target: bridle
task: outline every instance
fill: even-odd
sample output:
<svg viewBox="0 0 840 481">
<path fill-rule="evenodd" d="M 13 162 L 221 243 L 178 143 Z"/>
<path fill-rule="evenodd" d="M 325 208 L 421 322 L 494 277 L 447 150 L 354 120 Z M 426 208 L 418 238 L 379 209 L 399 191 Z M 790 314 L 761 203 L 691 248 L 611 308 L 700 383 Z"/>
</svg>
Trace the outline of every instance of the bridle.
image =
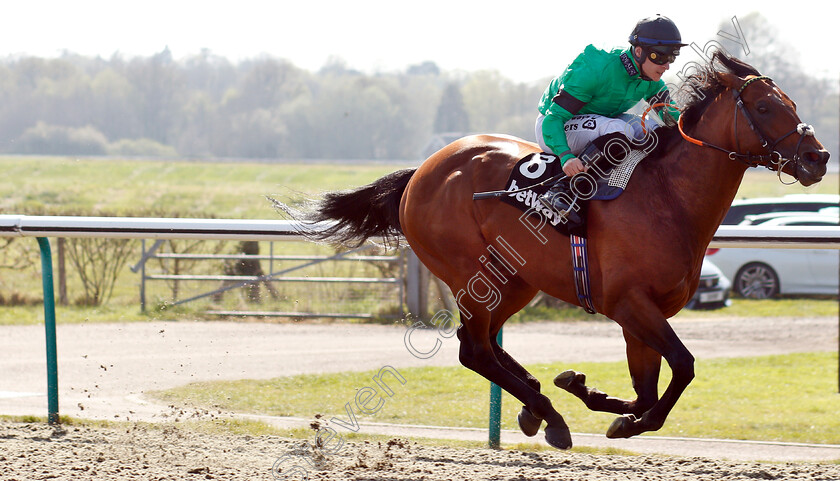
<svg viewBox="0 0 840 481">
<path fill-rule="evenodd" d="M 766 76 L 755 76 L 747 80 L 737 91 L 733 91 L 736 107 L 734 114 L 733 130 L 735 135 L 736 151 L 732 151 L 716 145 L 690 137 L 683 131 L 683 116 L 679 118 L 678 125 L 679 131 L 685 140 L 700 146 L 713 148 L 726 153 L 731 160 L 738 160 L 746 164 L 750 167 L 756 167 L 764 165 L 767 169 L 777 171 L 780 181 L 782 170 L 786 164 L 792 160 L 796 166 L 801 159 L 799 152 L 802 143 L 806 137 L 815 135 L 814 129 L 810 124 L 800 123 L 792 130 L 783 135 L 771 143 L 764 134 L 759 125 L 755 122 L 745 106 L 741 96 L 746 87 L 759 80 L 773 80 Z M 740 148 L 737 126 L 739 111 L 743 115 L 752 131 L 757 135 L 762 147 L 767 150 L 767 154 L 741 153 L 737 152 Z M 797 144 L 793 159 L 788 159 L 776 150 L 776 146 L 785 139 L 794 134 L 799 134 L 800 138 Z"/>
</svg>

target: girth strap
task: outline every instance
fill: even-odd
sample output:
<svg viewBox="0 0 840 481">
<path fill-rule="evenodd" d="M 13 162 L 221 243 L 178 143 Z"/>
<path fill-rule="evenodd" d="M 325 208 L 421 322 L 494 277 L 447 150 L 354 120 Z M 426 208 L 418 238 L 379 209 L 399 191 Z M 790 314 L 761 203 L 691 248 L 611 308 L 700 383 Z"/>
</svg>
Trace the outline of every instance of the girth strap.
<svg viewBox="0 0 840 481">
<path fill-rule="evenodd" d="M 592 300 L 590 290 L 590 280 L 586 239 L 572 234 L 570 237 L 572 253 L 572 261 L 576 292 L 581 305 L 587 313 L 594 314 L 596 313 Z"/>
</svg>

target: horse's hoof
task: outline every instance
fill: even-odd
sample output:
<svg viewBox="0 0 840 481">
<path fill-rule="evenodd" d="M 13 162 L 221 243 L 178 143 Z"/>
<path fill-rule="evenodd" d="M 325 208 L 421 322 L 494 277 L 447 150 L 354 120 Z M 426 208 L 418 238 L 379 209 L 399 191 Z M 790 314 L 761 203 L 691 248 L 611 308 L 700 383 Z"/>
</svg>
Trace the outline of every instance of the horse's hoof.
<svg viewBox="0 0 840 481">
<path fill-rule="evenodd" d="M 628 415 L 621 416 L 615 419 L 609 427 L 606 434 L 607 438 L 628 438 L 633 435 L 630 431 L 630 429 L 637 420 L 636 416 L 632 414 L 626 414 Z"/>
<path fill-rule="evenodd" d="M 524 405 L 517 417 L 518 424 L 522 432 L 527 436 L 531 437 L 537 434 L 541 425 L 542 420 L 533 415 Z"/>
<path fill-rule="evenodd" d="M 564 450 L 572 448 L 572 441 L 570 432 L 567 426 L 564 425 L 560 427 L 547 426 L 545 429 L 545 438 L 547 443 L 553 447 Z"/>
<path fill-rule="evenodd" d="M 573 370 L 568 370 L 559 374 L 554 378 L 554 382 L 555 386 L 565 390 L 569 390 L 573 382 L 579 382 L 585 385 L 585 381 L 586 377 L 584 373 L 579 373 Z"/>
</svg>

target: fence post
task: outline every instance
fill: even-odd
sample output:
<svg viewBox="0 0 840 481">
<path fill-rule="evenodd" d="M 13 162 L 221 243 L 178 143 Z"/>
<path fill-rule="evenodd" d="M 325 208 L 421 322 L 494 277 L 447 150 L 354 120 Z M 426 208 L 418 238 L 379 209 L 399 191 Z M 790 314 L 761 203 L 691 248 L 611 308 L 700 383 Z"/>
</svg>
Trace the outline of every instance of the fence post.
<svg viewBox="0 0 840 481">
<path fill-rule="evenodd" d="M 413 250 L 409 249 L 407 255 L 406 291 L 406 303 L 410 315 L 414 315 L 418 319 L 422 319 L 426 318 L 428 309 L 428 289 L 430 277 L 430 273 L 426 267 L 420 262 Z"/>
<path fill-rule="evenodd" d="M 502 392 L 500 386 L 491 382 L 490 391 L 489 424 L 489 447 L 496 449 L 500 448 L 500 426 L 501 420 Z M 502 347 L 502 330 L 500 329 L 497 336 L 498 347 Z"/>
<path fill-rule="evenodd" d="M 41 253 L 43 292 L 45 316 L 46 346 L 48 410 L 48 424 L 59 424 L 57 356 L 55 305 L 55 300 L 51 252 L 49 238 L 37 237 Z"/>
<path fill-rule="evenodd" d="M 68 302 L 66 286 L 66 271 L 65 254 L 66 238 L 57 238 L 58 285 L 59 294 L 58 297 L 58 305 L 67 306 Z"/>
</svg>

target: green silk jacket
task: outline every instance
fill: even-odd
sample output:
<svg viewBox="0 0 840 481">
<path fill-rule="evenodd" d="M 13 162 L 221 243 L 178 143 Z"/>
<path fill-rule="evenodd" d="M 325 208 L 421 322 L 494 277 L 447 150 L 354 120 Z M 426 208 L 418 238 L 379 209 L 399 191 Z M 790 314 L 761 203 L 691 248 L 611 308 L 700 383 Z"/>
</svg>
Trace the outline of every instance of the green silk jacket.
<svg viewBox="0 0 840 481">
<path fill-rule="evenodd" d="M 630 49 L 605 51 L 589 45 L 565 70 L 561 75 L 553 79 L 543 94 L 538 107 L 539 112 L 546 116 L 542 125 L 544 141 L 564 163 L 575 156 L 570 152 L 564 126 L 574 115 L 593 114 L 614 118 L 626 112 L 643 99 L 650 104 L 671 101 L 665 81 L 653 81 L 642 79 L 640 68 L 632 56 Z M 671 107 L 658 110 L 659 117 L 667 122 L 663 115 L 669 115 L 674 121 L 678 120 L 679 111 Z"/>
</svg>

